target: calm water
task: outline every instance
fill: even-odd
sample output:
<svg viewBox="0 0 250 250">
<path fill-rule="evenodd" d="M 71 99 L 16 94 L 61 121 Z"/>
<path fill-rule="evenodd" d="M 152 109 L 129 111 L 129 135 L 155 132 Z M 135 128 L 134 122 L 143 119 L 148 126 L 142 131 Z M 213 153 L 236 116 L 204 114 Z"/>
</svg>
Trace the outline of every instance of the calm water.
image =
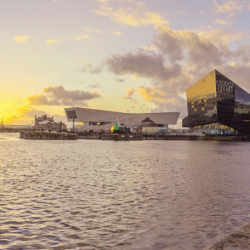
<svg viewBox="0 0 250 250">
<path fill-rule="evenodd" d="M 0 134 L 0 249 L 118 249 L 163 250 L 202 249 L 250 220 L 250 174 L 249 153 L 250 143 L 233 142 L 169 141 L 120 142 L 91 140 L 65 141 L 36 141 L 19 139 L 17 134 Z"/>
</svg>

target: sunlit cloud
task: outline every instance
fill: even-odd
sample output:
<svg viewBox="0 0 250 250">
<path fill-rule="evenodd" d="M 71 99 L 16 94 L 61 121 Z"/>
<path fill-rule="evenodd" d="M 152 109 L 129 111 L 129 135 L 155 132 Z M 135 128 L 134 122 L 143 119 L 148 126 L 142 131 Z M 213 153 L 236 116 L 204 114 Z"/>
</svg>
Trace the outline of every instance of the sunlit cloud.
<svg viewBox="0 0 250 250">
<path fill-rule="evenodd" d="M 230 17 L 236 14 L 236 12 L 239 12 L 244 10 L 244 7 L 247 2 L 246 1 L 236 0 L 222 0 L 222 4 L 220 4 L 216 1 L 218 0 L 212 0 L 212 1 L 215 6 L 215 10 L 214 8 L 215 13 L 227 13 L 231 14 L 227 17 Z"/>
<path fill-rule="evenodd" d="M 123 35 L 122 32 L 118 31 L 117 32 L 113 32 L 113 34 L 118 35 Z"/>
<path fill-rule="evenodd" d="M 49 44 L 47 45 L 52 44 L 58 42 L 58 39 L 51 39 L 53 40 L 49 40 L 45 41 L 45 44 Z"/>
<path fill-rule="evenodd" d="M 82 40 L 90 37 L 87 35 L 80 35 L 82 36 L 75 37 L 74 41 L 75 40 L 78 40 L 76 41 Z"/>
<path fill-rule="evenodd" d="M 130 88 L 126 90 L 126 93 L 129 95 L 127 96 L 131 96 L 135 94 L 135 90 L 132 88 Z"/>
<path fill-rule="evenodd" d="M 99 10 L 97 10 L 91 11 L 97 14 L 102 16 L 109 17 L 114 21 L 118 23 L 122 23 L 131 26 L 143 26 L 154 25 L 158 23 L 165 24 L 169 24 L 169 21 L 164 17 L 163 17 L 161 13 L 156 12 L 148 11 L 144 3 L 140 3 L 132 1 L 135 5 L 136 8 L 128 7 L 127 8 L 121 7 L 117 8 L 119 9 L 114 9 L 108 4 L 104 4 L 101 6 Z"/>
<path fill-rule="evenodd" d="M 230 21 L 225 20 L 221 19 L 218 19 L 213 22 L 221 25 L 224 26 L 231 26 L 232 24 L 232 22 Z"/>
<path fill-rule="evenodd" d="M 84 26 L 83 29 L 84 30 L 90 33 L 96 33 L 101 34 L 102 32 L 100 30 L 91 28 L 89 27 Z"/>
<path fill-rule="evenodd" d="M 15 41 L 17 43 L 22 43 L 20 42 L 25 43 L 26 42 L 29 37 L 30 36 L 18 36 L 14 38 L 13 41 Z"/>
</svg>

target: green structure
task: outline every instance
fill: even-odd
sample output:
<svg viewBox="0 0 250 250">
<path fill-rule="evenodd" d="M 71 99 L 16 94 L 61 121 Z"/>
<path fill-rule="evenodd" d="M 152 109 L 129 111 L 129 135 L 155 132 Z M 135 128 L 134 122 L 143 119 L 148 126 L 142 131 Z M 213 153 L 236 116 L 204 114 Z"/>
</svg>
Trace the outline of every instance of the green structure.
<svg viewBox="0 0 250 250">
<path fill-rule="evenodd" d="M 113 133 L 118 133 L 119 132 L 119 128 L 117 122 L 115 122 L 114 129 L 113 128 Z"/>
</svg>

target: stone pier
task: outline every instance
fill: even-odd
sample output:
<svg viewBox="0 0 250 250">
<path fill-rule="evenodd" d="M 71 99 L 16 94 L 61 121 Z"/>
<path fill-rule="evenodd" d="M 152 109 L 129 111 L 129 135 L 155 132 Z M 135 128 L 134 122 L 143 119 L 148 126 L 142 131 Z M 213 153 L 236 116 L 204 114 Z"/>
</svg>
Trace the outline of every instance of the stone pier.
<svg viewBox="0 0 250 250">
<path fill-rule="evenodd" d="M 54 132 L 34 131 L 21 131 L 20 134 L 20 138 L 27 139 L 45 140 L 77 140 L 78 138 L 76 133 Z"/>
</svg>

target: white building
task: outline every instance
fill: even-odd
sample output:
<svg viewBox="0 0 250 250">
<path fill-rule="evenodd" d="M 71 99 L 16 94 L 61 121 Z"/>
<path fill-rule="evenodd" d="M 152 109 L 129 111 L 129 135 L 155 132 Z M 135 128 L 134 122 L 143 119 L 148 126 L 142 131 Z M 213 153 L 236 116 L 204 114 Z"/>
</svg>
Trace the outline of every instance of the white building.
<svg viewBox="0 0 250 250">
<path fill-rule="evenodd" d="M 86 131 L 92 130 L 94 131 L 109 130 L 114 124 L 117 120 L 119 126 L 125 125 L 132 126 L 141 126 L 143 121 L 146 117 L 150 119 L 155 123 L 164 127 L 168 125 L 176 125 L 180 114 L 179 112 L 172 112 L 150 113 L 128 113 L 109 111 L 100 110 L 85 108 L 73 107 L 71 108 L 66 108 L 65 111 L 68 122 L 74 122 L 81 126 L 81 130 L 88 130 Z"/>
</svg>

